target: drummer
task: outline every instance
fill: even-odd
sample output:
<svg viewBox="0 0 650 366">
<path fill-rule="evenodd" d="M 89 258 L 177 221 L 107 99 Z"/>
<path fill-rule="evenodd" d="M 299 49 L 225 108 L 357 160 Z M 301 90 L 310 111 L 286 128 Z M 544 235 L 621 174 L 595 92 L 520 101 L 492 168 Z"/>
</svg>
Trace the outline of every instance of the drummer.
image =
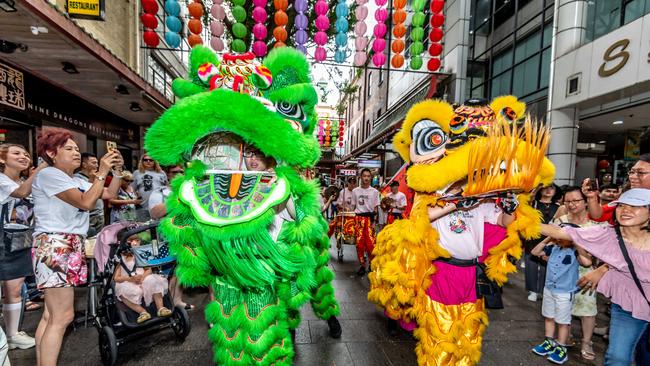
<svg viewBox="0 0 650 366">
<path fill-rule="evenodd" d="M 346 188 L 342 189 L 336 202 L 337 207 L 339 212 L 353 212 L 356 207 L 356 200 L 353 191 L 357 186 L 357 180 L 355 176 L 352 176 L 347 179 L 347 183 Z"/>
<path fill-rule="evenodd" d="M 403 214 L 405 209 L 407 205 L 407 199 L 405 194 L 399 191 L 399 182 L 393 181 L 390 185 L 390 189 L 391 193 L 387 194 L 387 197 L 391 198 L 391 206 L 388 213 L 389 215 L 389 223 L 391 223 L 397 219 L 403 219 Z"/>
</svg>

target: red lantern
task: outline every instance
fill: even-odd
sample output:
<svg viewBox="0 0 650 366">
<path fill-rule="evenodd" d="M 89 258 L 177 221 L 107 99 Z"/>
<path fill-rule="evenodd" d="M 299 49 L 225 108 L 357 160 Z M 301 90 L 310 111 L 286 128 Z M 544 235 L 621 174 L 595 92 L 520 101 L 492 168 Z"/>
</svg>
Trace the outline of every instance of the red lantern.
<svg viewBox="0 0 650 366">
<path fill-rule="evenodd" d="M 438 13 L 442 11 L 444 7 L 444 0 L 432 0 L 430 6 L 431 12 L 434 13 Z"/>
<path fill-rule="evenodd" d="M 610 165 L 610 163 L 606 160 L 600 160 L 597 164 L 598 169 L 607 169 Z"/>
<path fill-rule="evenodd" d="M 204 13 L 203 6 L 196 2 L 194 2 L 188 5 L 188 11 L 191 17 L 196 18 L 200 18 L 202 17 Z"/>
<path fill-rule="evenodd" d="M 340 141 L 339 143 L 339 147 L 343 147 L 344 145 L 343 141 Z"/>
<path fill-rule="evenodd" d="M 429 48 L 429 54 L 432 56 L 439 56 L 442 52 L 442 45 L 439 43 L 432 43 L 430 47 Z"/>
<path fill-rule="evenodd" d="M 145 13 L 151 14 L 155 14 L 157 13 L 159 8 L 158 4 L 156 0 L 141 0 L 141 2 L 142 8 Z"/>
<path fill-rule="evenodd" d="M 152 29 L 156 29 L 158 25 L 158 21 L 155 15 L 146 13 L 142 14 L 140 18 L 142 23 L 144 27 Z"/>
<path fill-rule="evenodd" d="M 433 27 L 439 27 L 443 25 L 444 23 L 445 18 L 443 14 L 438 13 L 431 15 L 430 23 L 432 26 Z"/>
<path fill-rule="evenodd" d="M 440 68 L 441 64 L 441 63 L 440 59 L 437 58 L 433 58 L 428 61 L 427 66 L 428 70 L 433 72 L 436 71 Z"/>
<path fill-rule="evenodd" d="M 429 35 L 429 39 L 433 42 L 439 42 L 441 39 L 442 41 L 443 33 L 443 32 L 441 28 L 435 27 L 433 27 Z"/>
<path fill-rule="evenodd" d="M 150 47 L 156 47 L 159 45 L 160 41 L 158 34 L 156 32 L 149 30 L 143 32 L 143 38 L 146 45 Z"/>
</svg>

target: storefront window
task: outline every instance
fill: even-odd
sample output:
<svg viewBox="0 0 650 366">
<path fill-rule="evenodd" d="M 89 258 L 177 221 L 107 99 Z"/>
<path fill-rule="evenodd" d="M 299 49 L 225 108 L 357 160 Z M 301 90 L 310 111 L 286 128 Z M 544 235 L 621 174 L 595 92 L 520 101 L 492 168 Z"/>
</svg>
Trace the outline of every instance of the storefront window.
<svg viewBox="0 0 650 366">
<path fill-rule="evenodd" d="M 650 12 L 650 0 L 592 0 L 588 2 L 586 41 L 591 41 L 641 17 Z"/>
<path fill-rule="evenodd" d="M 156 90 L 160 92 L 168 99 L 174 101 L 174 96 L 172 91 L 171 84 L 174 78 L 161 64 L 152 57 L 149 57 L 149 73 L 150 81 Z"/>
</svg>

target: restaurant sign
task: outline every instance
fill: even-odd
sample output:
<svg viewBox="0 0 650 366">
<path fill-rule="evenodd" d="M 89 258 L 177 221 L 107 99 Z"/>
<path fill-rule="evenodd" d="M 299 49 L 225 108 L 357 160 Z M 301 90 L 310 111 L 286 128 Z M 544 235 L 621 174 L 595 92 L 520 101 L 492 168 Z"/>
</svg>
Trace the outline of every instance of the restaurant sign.
<svg viewBox="0 0 650 366">
<path fill-rule="evenodd" d="M 23 73 L 6 65 L 0 63 L 0 104 L 8 105 L 8 106 L 22 110 L 25 110 L 25 93 Z"/>
<path fill-rule="evenodd" d="M 70 17 L 87 19 L 96 20 L 104 20 L 105 16 L 104 0 L 66 0 L 66 6 L 67 12 Z"/>
</svg>

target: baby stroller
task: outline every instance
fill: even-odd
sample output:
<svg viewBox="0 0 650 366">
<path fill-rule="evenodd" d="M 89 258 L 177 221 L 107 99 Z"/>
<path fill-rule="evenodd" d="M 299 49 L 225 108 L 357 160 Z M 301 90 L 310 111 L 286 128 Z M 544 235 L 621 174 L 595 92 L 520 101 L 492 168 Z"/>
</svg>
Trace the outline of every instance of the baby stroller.
<svg viewBox="0 0 650 366">
<path fill-rule="evenodd" d="M 151 319 L 139 324 L 136 321 L 138 314 L 130 309 L 115 296 L 115 283 L 113 276 L 118 266 L 122 265 L 122 254 L 129 252 L 133 254 L 136 268 L 150 268 L 156 273 L 162 274 L 168 277 L 172 275 L 175 264 L 174 258 L 169 256 L 167 244 L 159 240 L 156 229 L 158 225 L 155 221 L 141 224 L 135 223 L 126 223 L 110 225 L 100 234 L 94 251 L 100 273 L 102 292 L 96 312 L 95 324 L 99 332 L 99 345 L 101 358 L 103 365 L 114 366 L 117 360 L 119 345 L 138 339 L 147 334 L 154 333 L 166 328 L 171 328 L 179 341 L 183 341 L 190 332 L 191 326 L 189 317 L 185 309 L 180 306 L 174 307 L 171 299 L 168 293 L 163 296 L 164 306 L 172 310 L 172 315 L 168 317 L 158 317 L 154 315 Z M 128 243 L 130 238 L 136 238 L 141 242 L 141 246 L 133 247 Z M 153 301 L 149 306 L 141 305 L 151 314 L 156 314 Z"/>
</svg>

